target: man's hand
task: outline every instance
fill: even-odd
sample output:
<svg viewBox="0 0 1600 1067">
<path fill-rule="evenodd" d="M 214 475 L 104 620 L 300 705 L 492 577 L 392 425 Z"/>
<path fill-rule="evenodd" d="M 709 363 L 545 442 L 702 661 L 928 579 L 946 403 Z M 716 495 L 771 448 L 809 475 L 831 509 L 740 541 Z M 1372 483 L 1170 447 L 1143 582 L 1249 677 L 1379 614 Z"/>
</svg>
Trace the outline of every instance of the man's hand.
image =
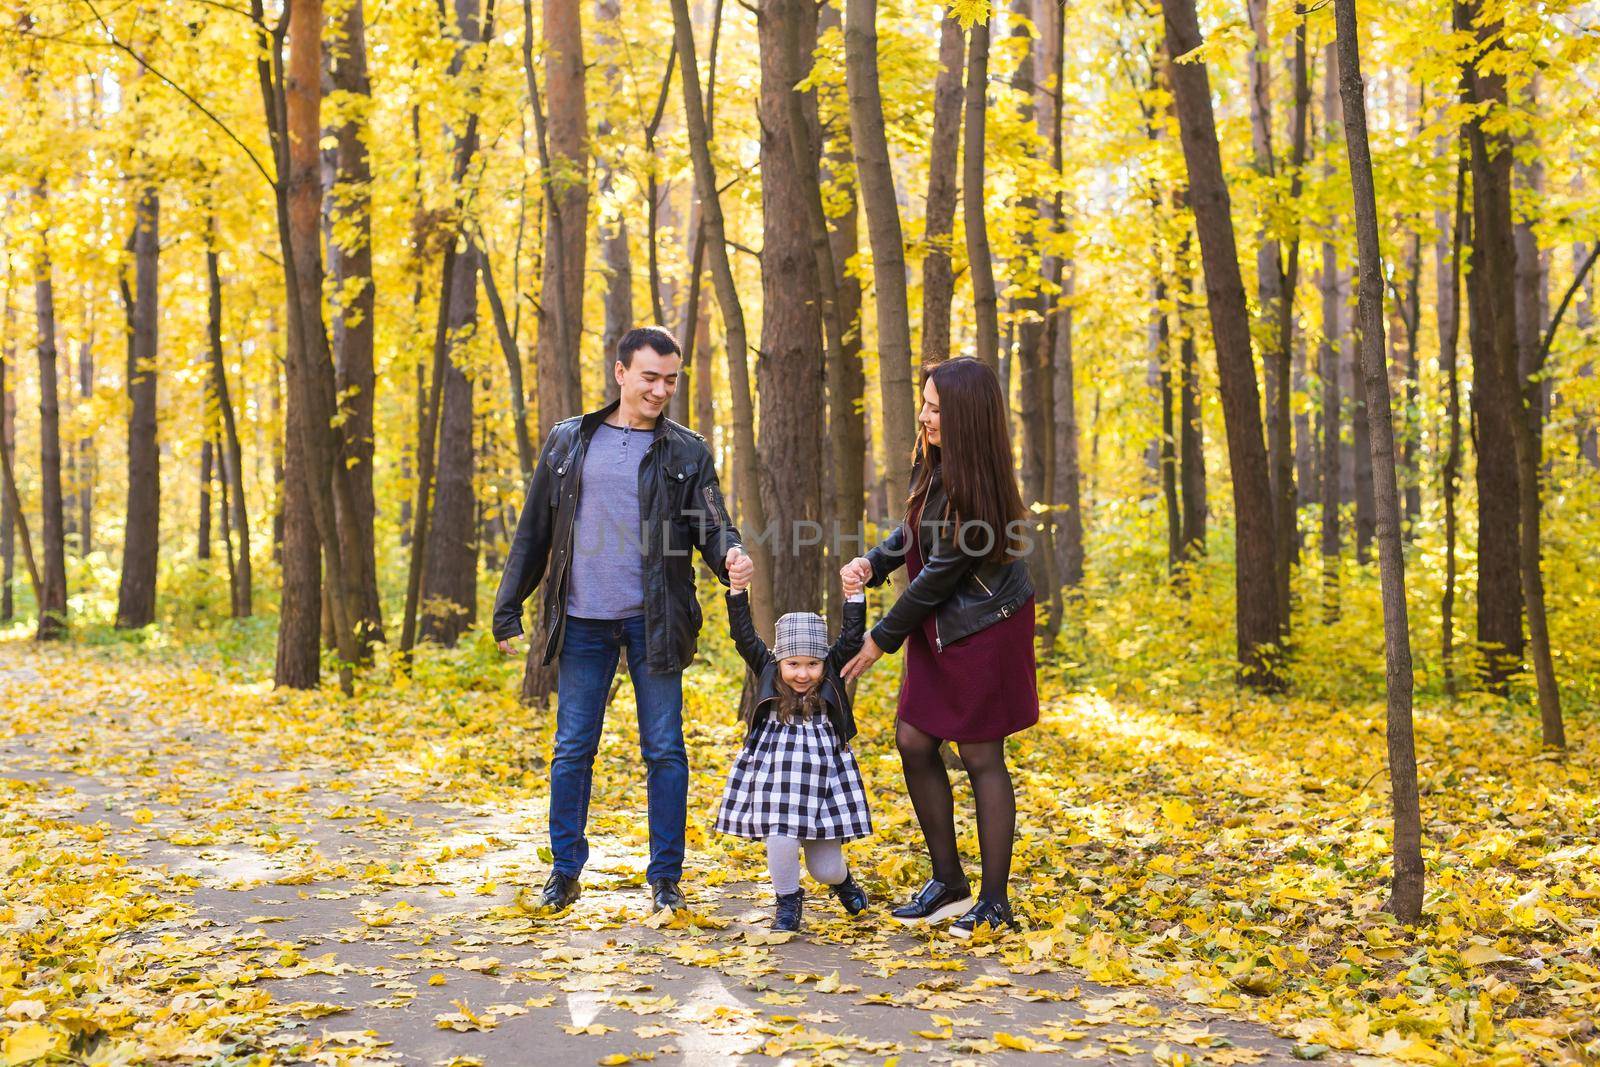
<svg viewBox="0 0 1600 1067">
<path fill-rule="evenodd" d="M 514 655 L 518 654 L 513 645 L 514 638 L 508 638 L 497 641 L 497 646 L 501 652 L 507 655 Z"/>
<path fill-rule="evenodd" d="M 725 560 L 725 567 L 728 573 L 731 590 L 737 592 L 748 590 L 754 571 L 754 562 L 743 550 L 741 546 L 729 547 Z"/>
<path fill-rule="evenodd" d="M 870 633 L 868 633 L 859 652 L 846 664 L 841 672 L 842 679 L 848 682 L 855 681 L 885 653 L 877 646 Z"/>
<path fill-rule="evenodd" d="M 864 557 L 857 557 L 839 569 L 840 578 L 847 595 L 861 591 L 867 582 L 873 578 L 873 571 L 871 563 Z"/>
</svg>

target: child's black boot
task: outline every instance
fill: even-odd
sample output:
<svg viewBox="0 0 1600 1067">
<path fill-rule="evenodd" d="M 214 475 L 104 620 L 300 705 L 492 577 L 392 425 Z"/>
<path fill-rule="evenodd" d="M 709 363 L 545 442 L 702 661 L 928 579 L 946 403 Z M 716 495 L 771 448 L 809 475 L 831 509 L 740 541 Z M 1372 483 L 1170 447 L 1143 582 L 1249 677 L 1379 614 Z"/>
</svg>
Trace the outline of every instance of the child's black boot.
<svg viewBox="0 0 1600 1067">
<path fill-rule="evenodd" d="M 776 897 L 775 917 L 771 928 L 775 931 L 795 932 L 800 929 L 802 911 L 803 889 L 789 894 L 781 894 Z"/>
<path fill-rule="evenodd" d="M 853 876 L 848 873 L 843 881 L 832 886 L 831 890 L 840 901 L 848 913 L 853 916 L 857 915 L 867 907 L 869 900 L 868 896 L 864 889 L 854 880 Z"/>
</svg>

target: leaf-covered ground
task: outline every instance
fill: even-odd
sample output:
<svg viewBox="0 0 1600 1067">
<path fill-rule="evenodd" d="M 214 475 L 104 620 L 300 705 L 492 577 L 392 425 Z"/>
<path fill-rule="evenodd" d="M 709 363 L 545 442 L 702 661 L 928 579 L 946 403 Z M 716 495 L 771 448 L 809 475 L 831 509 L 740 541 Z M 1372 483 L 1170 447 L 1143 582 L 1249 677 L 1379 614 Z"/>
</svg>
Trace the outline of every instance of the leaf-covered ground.
<svg viewBox="0 0 1600 1067">
<path fill-rule="evenodd" d="M 1381 705 L 1213 696 L 1155 697 L 1133 677 L 1114 689 L 1043 671 L 1044 721 L 1010 746 L 1021 803 L 1015 898 L 1029 932 L 976 947 L 902 933 L 883 916 L 852 923 L 813 885 L 804 937 L 786 944 L 768 935 L 760 847 L 708 833 L 716 797 L 739 736 L 730 711 L 737 689 L 726 644 L 714 638 L 686 685 L 692 774 L 687 887 L 697 918 L 662 930 L 643 924 L 643 786 L 626 683 L 613 703 L 596 784 L 586 896 L 564 924 L 528 912 L 519 895 L 543 881 L 545 766 L 553 716 L 516 705 L 513 669 L 480 643 L 424 659 L 410 681 L 378 666 L 354 697 L 272 691 L 258 662 L 150 645 L 42 648 L 25 641 L 0 642 L 0 1061 L 183 1062 L 528 1061 L 533 1049 L 567 1062 L 846 1061 L 958 1062 L 990 1055 L 1183 1064 L 1378 1057 L 1433 1063 L 1595 1060 L 1600 1054 L 1600 876 L 1593 729 L 1571 720 L 1573 754 L 1561 762 L 1541 755 L 1526 718 L 1484 701 L 1418 709 L 1429 889 L 1424 927 L 1397 929 L 1382 911 L 1388 844 Z M 893 662 L 863 685 L 859 747 L 879 833 L 847 853 L 878 903 L 897 900 L 926 877 L 891 741 Z M 963 847 L 976 874 L 974 826 L 962 820 Z"/>
</svg>

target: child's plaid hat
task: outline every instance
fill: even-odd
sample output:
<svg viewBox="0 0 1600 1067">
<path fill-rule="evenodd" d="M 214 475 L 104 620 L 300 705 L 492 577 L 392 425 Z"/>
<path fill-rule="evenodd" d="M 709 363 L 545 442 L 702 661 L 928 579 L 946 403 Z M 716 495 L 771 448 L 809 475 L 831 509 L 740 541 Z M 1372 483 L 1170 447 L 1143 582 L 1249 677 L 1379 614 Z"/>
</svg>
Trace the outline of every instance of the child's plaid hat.
<svg viewBox="0 0 1600 1067">
<path fill-rule="evenodd" d="M 773 651 L 774 657 L 779 660 L 795 657 L 811 657 L 825 660 L 829 650 L 825 620 L 818 614 L 811 612 L 792 612 L 784 615 L 778 620 L 776 628 L 776 645 Z"/>
</svg>

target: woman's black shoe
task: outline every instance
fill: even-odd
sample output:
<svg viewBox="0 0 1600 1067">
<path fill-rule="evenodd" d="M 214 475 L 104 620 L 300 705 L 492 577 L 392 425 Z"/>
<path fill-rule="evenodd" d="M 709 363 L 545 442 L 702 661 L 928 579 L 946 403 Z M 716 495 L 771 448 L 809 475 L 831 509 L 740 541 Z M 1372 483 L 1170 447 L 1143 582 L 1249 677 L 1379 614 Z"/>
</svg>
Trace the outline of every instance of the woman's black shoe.
<svg viewBox="0 0 1600 1067">
<path fill-rule="evenodd" d="M 1003 929 L 1013 931 L 1021 929 L 1013 916 L 1009 903 L 1000 903 L 979 899 L 974 906 L 951 925 L 949 931 L 952 936 L 970 939 L 979 927 L 986 926 L 997 932 Z"/>
<path fill-rule="evenodd" d="M 831 886 L 831 890 L 840 901 L 851 916 L 857 915 L 868 906 L 868 894 L 855 881 L 852 876 L 847 873 L 846 878 L 841 882 Z"/>
<path fill-rule="evenodd" d="M 778 931 L 796 932 L 800 929 L 802 911 L 803 889 L 789 894 L 781 894 L 776 897 L 775 917 L 771 929 Z"/>
<path fill-rule="evenodd" d="M 909 926 L 937 923 L 961 914 L 972 905 L 970 886 L 965 882 L 950 886 L 936 880 L 929 880 L 923 888 L 908 902 L 892 910 L 892 916 L 903 924 Z"/>
</svg>

